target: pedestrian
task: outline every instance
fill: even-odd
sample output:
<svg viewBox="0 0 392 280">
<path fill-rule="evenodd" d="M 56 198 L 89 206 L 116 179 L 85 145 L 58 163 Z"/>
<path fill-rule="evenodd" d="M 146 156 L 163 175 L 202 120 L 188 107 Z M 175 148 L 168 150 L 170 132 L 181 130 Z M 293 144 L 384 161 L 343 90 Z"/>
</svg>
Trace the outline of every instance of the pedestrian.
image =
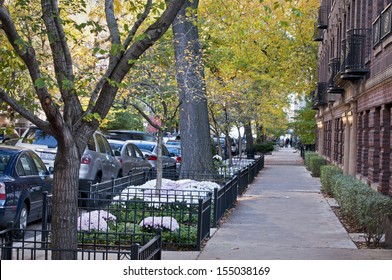
<svg viewBox="0 0 392 280">
<path fill-rule="evenodd" d="M 286 138 L 285 143 L 285 147 L 287 148 L 289 144 L 289 138 Z"/>
</svg>

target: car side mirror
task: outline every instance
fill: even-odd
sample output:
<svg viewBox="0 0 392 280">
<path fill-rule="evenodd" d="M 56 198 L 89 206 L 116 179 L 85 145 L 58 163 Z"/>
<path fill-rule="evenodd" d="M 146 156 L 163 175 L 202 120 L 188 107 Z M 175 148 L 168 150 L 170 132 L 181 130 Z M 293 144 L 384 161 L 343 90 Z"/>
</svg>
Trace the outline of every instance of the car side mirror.
<svg viewBox="0 0 392 280">
<path fill-rule="evenodd" d="M 115 150 L 114 153 L 115 156 L 121 156 L 121 152 L 117 150 Z"/>
</svg>

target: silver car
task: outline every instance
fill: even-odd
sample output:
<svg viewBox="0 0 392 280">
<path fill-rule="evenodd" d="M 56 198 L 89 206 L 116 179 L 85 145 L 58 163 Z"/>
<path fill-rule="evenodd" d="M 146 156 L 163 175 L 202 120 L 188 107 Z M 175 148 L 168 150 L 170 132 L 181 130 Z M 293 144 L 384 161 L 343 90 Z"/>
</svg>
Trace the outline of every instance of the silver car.
<svg viewBox="0 0 392 280">
<path fill-rule="evenodd" d="M 134 143 L 143 153 L 147 160 L 151 163 L 153 171 L 154 170 L 156 170 L 157 152 L 157 142 L 153 141 L 143 141 L 131 140 L 128 142 Z M 171 157 L 171 155 L 165 145 L 162 145 L 162 159 L 163 169 L 166 170 L 176 170 L 176 161 L 175 159 Z"/>
<path fill-rule="evenodd" d="M 122 175 L 130 175 L 133 171 L 137 170 L 141 170 L 147 172 L 151 172 L 152 166 L 144 156 L 140 150 L 135 144 L 128 141 L 113 140 L 109 139 L 108 141 L 116 157 L 120 162 L 122 166 Z"/>
<path fill-rule="evenodd" d="M 99 132 L 95 132 L 90 139 L 81 159 L 79 182 L 79 190 L 85 190 L 89 186 L 89 182 L 94 182 L 92 183 L 107 181 L 118 177 L 121 173 L 121 164 L 114 155 L 112 150 L 105 136 Z M 23 135 L 16 144 L 16 146 L 25 147 L 29 148 L 37 153 L 41 158 L 49 170 L 54 167 L 54 162 L 57 151 L 57 140 L 51 135 L 46 133 L 37 127 L 30 127 Z"/>
</svg>

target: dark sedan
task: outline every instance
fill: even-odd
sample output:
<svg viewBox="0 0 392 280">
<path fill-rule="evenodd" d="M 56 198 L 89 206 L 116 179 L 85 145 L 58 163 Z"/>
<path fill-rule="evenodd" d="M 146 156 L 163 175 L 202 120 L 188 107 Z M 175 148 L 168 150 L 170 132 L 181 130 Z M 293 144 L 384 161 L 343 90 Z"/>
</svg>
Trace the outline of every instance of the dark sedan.
<svg viewBox="0 0 392 280">
<path fill-rule="evenodd" d="M 14 228 L 25 229 L 28 223 L 42 218 L 42 195 L 44 191 L 52 192 L 52 177 L 45 165 L 38 155 L 29 149 L 13 147 L 12 146 L 0 145 L 0 228 L 6 228 L 9 222 L 14 222 Z"/>
</svg>

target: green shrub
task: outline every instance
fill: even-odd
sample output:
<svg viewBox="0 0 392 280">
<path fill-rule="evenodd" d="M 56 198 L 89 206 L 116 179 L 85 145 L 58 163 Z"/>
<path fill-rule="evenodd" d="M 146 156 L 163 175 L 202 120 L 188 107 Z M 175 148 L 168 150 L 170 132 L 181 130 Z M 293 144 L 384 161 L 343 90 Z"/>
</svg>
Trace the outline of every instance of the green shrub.
<svg viewBox="0 0 392 280">
<path fill-rule="evenodd" d="M 314 177 L 320 177 L 320 170 L 321 166 L 326 165 L 327 163 L 325 159 L 323 157 L 319 156 L 313 156 L 309 157 L 309 169 Z"/>
<path fill-rule="evenodd" d="M 310 167 L 309 166 L 309 161 L 311 157 L 315 156 L 319 156 L 318 155 L 316 152 L 310 151 L 305 151 L 304 154 L 304 163 L 306 167 L 309 171 Z"/>
<path fill-rule="evenodd" d="M 353 224 L 363 229 L 368 245 L 377 245 L 385 232 L 385 217 L 392 214 L 392 199 L 381 194 L 373 190 L 366 184 L 352 176 L 337 174 L 332 176 L 330 181 L 332 193 L 339 204 L 341 208 L 341 212 L 345 219 L 349 220 Z"/>
<path fill-rule="evenodd" d="M 359 194 L 357 200 L 357 213 L 358 221 L 360 225 L 364 230 L 365 236 L 366 241 L 368 245 L 378 245 L 382 237 L 386 230 L 386 225 L 385 220 L 387 216 L 392 214 L 392 199 L 374 191 L 371 195 Z"/>
<path fill-rule="evenodd" d="M 343 172 L 341 168 L 335 165 L 322 165 L 320 169 L 320 181 L 322 185 L 322 191 L 326 194 L 330 196 L 332 196 L 332 178 L 333 176 L 338 174 L 342 174 Z"/>
<path fill-rule="evenodd" d="M 257 154 L 257 152 L 260 153 L 268 153 L 273 151 L 274 149 L 274 144 L 272 143 L 268 143 L 266 144 L 254 144 L 254 149 Z"/>
</svg>

